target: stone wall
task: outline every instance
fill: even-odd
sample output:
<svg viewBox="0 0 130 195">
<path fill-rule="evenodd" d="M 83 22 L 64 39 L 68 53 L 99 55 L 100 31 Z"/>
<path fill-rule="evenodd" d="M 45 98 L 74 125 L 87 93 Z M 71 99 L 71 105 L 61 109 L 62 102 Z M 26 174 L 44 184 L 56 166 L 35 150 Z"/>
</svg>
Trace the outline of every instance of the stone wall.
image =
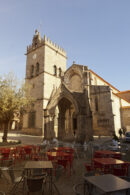
<svg viewBox="0 0 130 195">
<path fill-rule="evenodd" d="M 130 107 L 123 107 L 125 108 L 121 108 L 122 124 L 122 127 L 125 127 L 127 131 L 130 131 Z"/>
<path fill-rule="evenodd" d="M 93 131 L 94 135 L 112 135 L 114 131 L 114 117 L 112 111 L 111 95 L 111 91 L 109 86 L 91 86 L 90 89 L 91 107 L 92 112 L 93 126 Z"/>
</svg>

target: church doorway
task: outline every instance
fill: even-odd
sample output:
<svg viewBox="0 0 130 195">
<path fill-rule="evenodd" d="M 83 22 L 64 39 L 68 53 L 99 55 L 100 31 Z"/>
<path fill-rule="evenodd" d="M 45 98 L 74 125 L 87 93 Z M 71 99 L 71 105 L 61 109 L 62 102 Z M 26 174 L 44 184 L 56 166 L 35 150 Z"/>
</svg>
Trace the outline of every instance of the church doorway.
<svg viewBox="0 0 130 195">
<path fill-rule="evenodd" d="M 56 108 L 58 111 L 57 118 L 58 129 L 57 127 L 58 132 L 57 134 L 59 139 L 66 140 L 70 140 L 74 139 L 75 135 L 76 135 L 77 125 L 77 117 L 75 113 L 75 107 L 73 103 L 71 101 L 64 97 L 65 98 L 63 98 L 59 101 L 57 106 Z M 58 106 L 58 109 L 57 108 Z"/>
</svg>

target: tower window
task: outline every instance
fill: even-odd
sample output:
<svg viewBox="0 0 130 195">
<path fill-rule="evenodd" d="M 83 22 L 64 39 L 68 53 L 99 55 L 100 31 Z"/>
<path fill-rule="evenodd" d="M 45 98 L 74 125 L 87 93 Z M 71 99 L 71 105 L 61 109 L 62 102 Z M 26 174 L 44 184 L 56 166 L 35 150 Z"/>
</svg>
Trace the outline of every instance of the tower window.
<svg viewBox="0 0 130 195">
<path fill-rule="evenodd" d="M 54 66 L 54 74 L 56 77 L 57 73 L 57 68 L 55 64 Z"/>
<path fill-rule="evenodd" d="M 34 65 L 31 66 L 30 76 L 33 77 L 34 73 Z"/>
<path fill-rule="evenodd" d="M 39 63 L 37 63 L 36 66 L 36 75 L 40 74 L 39 73 Z"/>
<path fill-rule="evenodd" d="M 59 77 L 61 77 L 62 70 L 63 69 L 59 68 Z"/>
</svg>

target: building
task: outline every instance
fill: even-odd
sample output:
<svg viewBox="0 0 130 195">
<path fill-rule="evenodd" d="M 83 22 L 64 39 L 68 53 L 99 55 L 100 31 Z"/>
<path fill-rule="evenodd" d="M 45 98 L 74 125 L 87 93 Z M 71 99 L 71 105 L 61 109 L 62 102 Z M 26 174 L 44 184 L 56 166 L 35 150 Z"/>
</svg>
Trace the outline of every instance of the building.
<svg viewBox="0 0 130 195">
<path fill-rule="evenodd" d="M 127 96 L 119 95 L 121 92 L 98 75 L 86 66 L 73 63 L 73 65 L 68 69 L 66 69 L 66 64 L 67 56 L 65 51 L 46 37 L 46 36 L 42 39 L 39 32 L 36 31 L 31 45 L 27 47 L 26 78 L 26 82 L 31 85 L 30 94 L 35 98 L 35 102 L 31 109 L 24 115 L 23 122 L 23 131 L 29 134 L 42 135 L 47 139 L 51 139 L 55 137 L 62 140 L 73 140 L 75 139 L 79 141 L 90 140 L 93 135 L 111 135 L 114 133 L 118 134 L 119 128 L 124 127 L 129 130 L 130 126 L 130 103 Z"/>
</svg>

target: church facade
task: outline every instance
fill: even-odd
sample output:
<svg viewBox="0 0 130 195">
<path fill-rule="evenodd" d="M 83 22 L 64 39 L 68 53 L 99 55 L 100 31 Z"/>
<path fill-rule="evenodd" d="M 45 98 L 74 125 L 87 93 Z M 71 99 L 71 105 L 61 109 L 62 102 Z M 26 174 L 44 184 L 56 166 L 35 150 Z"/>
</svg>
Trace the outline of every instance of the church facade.
<svg viewBox="0 0 130 195">
<path fill-rule="evenodd" d="M 66 67 L 67 56 L 65 51 L 46 37 L 41 38 L 40 33 L 36 31 L 31 45 L 27 47 L 26 76 L 26 81 L 31 87 L 30 93 L 32 97 L 34 97 L 35 101 L 30 110 L 27 111 L 23 118 L 23 132 L 35 135 L 42 135 L 46 139 L 51 139 L 55 137 L 61 140 L 72 140 L 83 141 L 91 140 L 94 135 L 100 136 L 102 135 L 107 136 L 116 133 L 118 136 L 118 130 L 123 127 L 129 130 L 130 126 L 130 103 L 128 93 L 126 96 L 117 89 L 94 72 L 86 66 L 73 63 L 73 64 L 68 70 Z"/>
</svg>

